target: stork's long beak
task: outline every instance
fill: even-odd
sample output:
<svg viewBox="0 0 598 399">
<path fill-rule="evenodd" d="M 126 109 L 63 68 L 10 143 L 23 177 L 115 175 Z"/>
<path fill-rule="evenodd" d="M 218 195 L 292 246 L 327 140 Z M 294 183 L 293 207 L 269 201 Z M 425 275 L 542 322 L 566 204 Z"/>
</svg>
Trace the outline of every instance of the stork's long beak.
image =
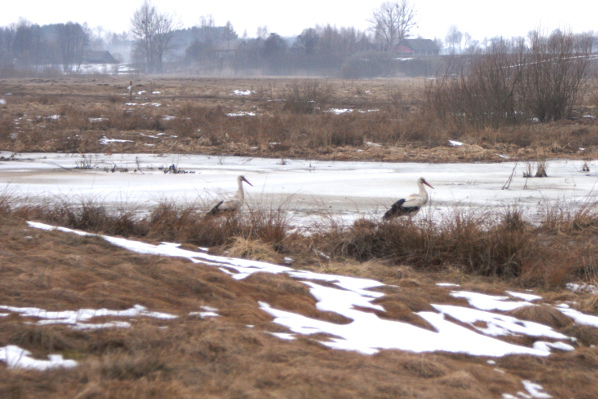
<svg viewBox="0 0 598 399">
<path fill-rule="evenodd" d="M 435 188 L 433 187 L 428 183 L 424 180 L 423 179 L 423 184 L 424 184 L 433 189 Z"/>
<path fill-rule="evenodd" d="M 253 187 L 253 186 L 246 178 L 242 177 L 242 180 L 248 184 Z"/>
</svg>

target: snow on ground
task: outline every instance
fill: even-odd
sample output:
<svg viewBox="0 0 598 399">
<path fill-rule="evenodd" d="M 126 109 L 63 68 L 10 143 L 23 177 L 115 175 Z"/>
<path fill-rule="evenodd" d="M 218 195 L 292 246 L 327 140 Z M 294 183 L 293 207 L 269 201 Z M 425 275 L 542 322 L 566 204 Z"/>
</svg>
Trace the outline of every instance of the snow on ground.
<svg viewBox="0 0 598 399">
<path fill-rule="evenodd" d="M 324 112 L 332 113 L 338 115 L 342 114 L 349 113 L 353 112 L 353 110 L 344 108 L 344 109 L 333 108 L 326 111 Z"/>
<path fill-rule="evenodd" d="M 519 208 L 532 218 L 541 217 L 547 208 L 558 204 L 564 209 L 574 209 L 597 200 L 598 164 L 589 162 L 590 172 L 582 172 L 583 161 L 554 160 L 547 163 L 548 178 L 522 178 L 527 165 L 515 162 L 447 164 L 359 162 L 345 162 L 275 159 L 214 156 L 149 154 L 85 154 L 94 159 L 93 169 L 75 170 L 81 155 L 30 153 L 16 156 L 17 161 L 0 162 L 0 191 L 9 190 L 16 195 L 36 199 L 44 197 L 65 196 L 75 199 L 100 199 L 105 206 L 140 208 L 153 206 L 163 198 L 179 202 L 193 202 L 200 196 L 209 198 L 217 193 L 234 193 L 237 189 L 236 176 L 244 174 L 254 185 L 246 190 L 246 198 L 249 203 L 258 203 L 275 208 L 282 204 L 295 224 L 309 224 L 322 213 L 350 222 L 363 216 L 380 217 L 395 200 L 417 191 L 416 179 L 422 176 L 435 187 L 429 190 L 431 202 L 416 218 L 439 218 L 457 211 L 480 209 L 497 211 L 511 207 Z M 144 174 L 106 174 L 104 166 L 133 169 L 140 165 Z M 173 165 L 196 174 L 165 175 L 160 168 Z M 0 152 L 0 156 L 10 158 L 11 152 Z M 512 174 L 513 178 L 507 189 L 503 189 Z"/>
<path fill-rule="evenodd" d="M 253 112 L 249 112 L 239 111 L 241 112 L 234 113 L 230 113 L 226 114 L 227 116 L 232 117 L 250 116 L 254 116 L 257 115 Z"/>
<path fill-rule="evenodd" d="M 90 323 L 90 320 L 95 317 L 127 317 L 129 318 L 141 316 L 162 319 L 172 319 L 178 317 L 170 314 L 149 311 L 144 307 L 140 305 L 135 305 L 131 308 L 126 310 L 92 309 L 83 309 L 75 311 L 70 310 L 64 311 L 48 311 L 38 308 L 24 307 L 16 307 L 0 305 L 0 309 L 18 314 L 23 317 L 33 317 L 41 319 L 35 323 L 39 325 L 60 324 L 67 325 L 74 329 L 86 329 L 99 328 L 97 324 Z M 122 323 L 113 325 L 115 327 L 129 327 L 130 323 Z"/>
<path fill-rule="evenodd" d="M 233 91 L 234 96 L 235 95 L 242 96 L 248 96 L 255 92 L 251 90 L 237 90 L 239 89 Z"/>
<path fill-rule="evenodd" d="M 375 299 L 385 295 L 376 289 L 385 286 L 376 280 L 295 270 L 289 267 L 263 262 L 218 256 L 181 249 L 178 244 L 166 243 L 156 245 L 115 237 L 101 236 L 110 243 L 138 253 L 187 258 L 194 262 L 217 267 L 234 278 L 241 280 L 256 272 L 283 273 L 307 285 L 317 302 L 316 309 L 337 313 L 351 320 L 349 324 L 340 324 L 314 319 L 285 310 L 274 308 L 264 301 L 259 302 L 260 308 L 274 317 L 274 322 L 288 328 L 290 332 L 280 338 L 287 339 L 300 335 L 327 334 L 331 339 L 319 341 L 324 345 L 337 349 L 356 351 L 365 354 L 373 354 L 385 349 L 397 349 L 416 352 L 444 351 L 479 356 L 499 357 L 511 354 L 525 354 L 537 356 L 548 356 L 554 350 L 573 350 L 571 343 L 575 340 L 539 323 L 522 320 L 489 310 L 508 310 L 518 306 L 536 306 L 528 301 L 510 301 L 508 296 L 495 296 L 463 291 L 453 291 L 452 296 L 468 299 L 472 307 L 438 304 L 432 304 L 436 311 L 424 311 L 416 313 L 431 325 L 434 331 L 404 322 L 381 318 L 367 309 L 383 312 L 384 307 L 371 303 Z M 5 311 L 46 318 L 53 322 L 67 320 L 71 324 L 80 319 L 87 321 L 96 315 L 108 316 L 110 311 L 46 312 L 39 309 L 27 310 L 6 306 L 0 306 Z M 539 340 L 531 347 L 509 343 L 496 338 L 501 336 L 527 336 L 548 339 L 549 341 Z M 598 321 L 598 317 L 583 314 L 565 306 L 558 306 L 559 310 L 583 324 L 591 324 Z M 56 230 L 82 235 L 94 235 L 85 232 L 33 222 L 28 222 L 31 227 L 47 230 Z M 173 318 L 173 315 L 157 314 L 137 306 L 129 310 L 123 311 L 151 317 Z M 205 306 L 201 312 L 193 312 L 200 317 L 217 317 L 217 309 Z M 532 294 L 526 294 L 529 300 L 535 300 Z M 45 324 L 43 319 L 37 324 Z"/>
<path fill-rule="evenodd" d="M 450 294 L 454 297 L 465 298 L 471 306 L 481 310 L 491 310 L 510 311 L 525 306 L 530 306 L 529 302 L 515 301 L 510 301 L 508 296 L 494 296 L 472 292 L 463 291 L 459 292 L 454 292 Z"/>
<path fill-rule="evenodd" d="M 134 142 L 130 140 L 118 139 L 111 139 L 105 137 L 105 136 L 101 139 L 100 140 L 100 144 L 103 145 L 107 145 L 111 143 L 118 142 L 116 143 Z"/>
<path fill-rule="evenodd" d="M 255 186 L 245 191 L 249 202 L 284 206 L 295 221 L 306 223 L 322 212 L 350 221 L 365 215 L 379 216 L 399 197 L 416 191 L 416 178 L 423 176 L 436 188 L 430 191 L 431 203 L 418 217 L 440 217 L 456 210 L 518 208 L 534 218 L 555 204 L 570 210 L 596 201 L 597 165 L 590 162 L 590 172 L 582 172 L 583 161 L 554 160 L 547 163 L 548 178 L 526 180 L 522 176 L 528 165 L 521 163 L 418 164 L 413 163 L 338 162 L 249 158 L 182 155 L 120 154 L 85 154 L 93 169 L 76 169 L 82 162 L 81 156 L 58 154 L 20 154 L 12 161 L 0 161 L 0 191 L 32 200 L 61 196 L 75 199 L 96 199 L 108 206 L 150 207 L 164 199 L 187 202 L 216 193 L 233 193 L 236 189 L 236 175 L 244 174 Z M 384 319 L 363 309 L 384 310 L 371 302 L 384 295 L 375 289 L 384 285 L 378 281 L 295 270 L 289 267 L 248 260 L 223 257 L 183 250 L 176 244 L 153 245 L 104 235 L 106 241 L 139 253 L 183 257 L 195 262 L 213 266 L 237 279 L 243 279 L 255 272 L 284 273 L 306 284 L 317 301 L 318 309 L 336 312 L 353 321 L 342 325 L 309 318 L 260 302 L 259 306 L 274 317 L 275 322 L 287 327 L 290 332 L 273 334 L 281 339 L 291 340 L 300 335 L 328 334 L 329 339 L 316 338 L 331 348 L 372 354 L 385 349 L 397 349 L 418 352 L 444 351 L 494 357 L 516 354 L 548 356 L 555 351 L 570 351 L 575 340 L 541 324 L 522 320 L 500 313 L 523 306 L 533 306 L 540 297 L 531 293 L 509 291 L 502 295 L 489 295 L 458 290 L 458 285 L 438 282 L 438 286 L 454 289 L 452 295 L 466 300 L 469 306 L 432 304 L 435 310 L 416 313 L 433 327 L 434 331 L 403 322 Z M 49 312 L 42 309 L 28 310 L 0 304 L 0 318 L 15 313 L 25 317 L 39 317 L 38 324 L 63 323 L 78 329 L 127 328 L 130 320 L 93 323 L 93 317 L 114 311 L 104 309 Z M 43 370 L 55 367 L 73 367 L 77 363 L 52 354 L 47 360 L 34 359 L 29 352 L 15 346 L 0 347 L 0 360 L 9 366 Z M 578 323 L 598 328 L 598 317 L 581 313 L 564 304 L 554 307 Z M 533 382 L 523 382 L 527 393 L 520 392 L 517 397 L 551 397 Z M 511 344 L 499 338 L 512 335 L 536 337 L 533 347 Z M 104 173 L 105 166 L 133 169 L 140 165 L 144 174 Z M 160 168 L 172 164 L 196 174 L 165 175 Z M 217 309 L 205 307 L 190 314 L 199 317 L 218 317 Z M 151 317 L 152 312 L 135 306 L 125 312 L 137 312 L 137 316 Z M 50 229 L 54 227 L 31 222 L 32 227 Z M 503 189 L 511 174 L 513 178 L 507 189 Z M 88 233 L 59 228 L 63 231 L 84 234 Z M 0 157 L 9 158 L 11 153 L 3 152 Z M 571 286 L 572 290 L 588 288 Z"/>
<path fill-rule="evenodd" d="M 72 360 L 64 360 L 62 355 L 48 355 L 49 360 L 40 360 L 32 358 L 30 352 L 13 345 L 9 345 L 5 347 L 0 347 L 0 361 L 4 362 L 9 368 L 19 368 L 42 371 L 58 367 L 62 367 L 69 368 L 77 365 L 76 361 Z"/>
</svg>

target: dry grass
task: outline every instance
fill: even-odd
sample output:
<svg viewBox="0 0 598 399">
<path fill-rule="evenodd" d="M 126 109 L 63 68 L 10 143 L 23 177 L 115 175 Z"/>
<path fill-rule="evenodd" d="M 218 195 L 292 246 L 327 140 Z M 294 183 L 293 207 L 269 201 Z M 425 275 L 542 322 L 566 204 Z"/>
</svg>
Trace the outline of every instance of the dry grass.
<svg viewBox="0 0 598 399">
<path fill-rule="evenodd" d="M 499 161 L 498 155 L 509 155 L 518 159 L 535 159 L 539 150 L 558 157 L 578 156 L 578 147 L 585 147 L 584 155 L 590 158 L 595 150 L 598 127 L 594 119 L 581 118 L 536 124 L 528 122 L 515 125 L 478 127 L 458 126 L 448 122 L 425 102 L 426 90 L 425 81 L 420 79 L 401 79 L 354 81 L 332 80 L 238 79 L 233 80 L 168 78 L 148 80 L 141 78 L 134 83 L 134 98 L 130 100 L 127 91 L 128 80 L 108 76 L 76 77 L 50 79 L 5 79 L 0 81 L 0 93 L 12 93 L 2 107 L 0 130 L 0 148 L 11 151 L 59 151 L 71 153 L 120 152 L 194 153 L 317 159 L 373 159 L 385 161 L 445 161 L 450 162 L 486 160 Z M 591 115 L 595 107 L 589 97 L 584 97 L 584 113 Z M 463 140 L 467 144 L 459 149 L 447 147 L 448 139 Z M 250 96 L 234 95 L 233 90 L 253 90 Z M 129 141 L 100 144 L 103 137 Z M 348 109 L 352 111 L 337 115 L 328 109 Z M 230 116 L 251 113 L 255 116 Z"/>
<path fill-rule="evenodd" d="M 319 311 L 305 286 L 285 276 L 256 274 L 240 282 L 211 267 L 175 259 L 138 255 L 113 247 L 102 239 L 31 229 L 23 220 L 36 220 L 89 231 L 155 241 L 176 241 L 190 248 L 207 245 L 214 252 L 278 262 L 289 255 L 295 267 L 374 278 L 394 285 L 378 303 L 387 311 L 382 316 L 430 328 L 415 312 L 430 310 L 429 303 L 455 303 L 448 290 L 435 286 L 435 281 L 447 278 L 483 292 L 496 292 L 501 287 L 555 289 L 572 280 L 598 281 L 596 239 L 598 220 L 593 203 L 575 212 L 557 208 L 549 209 L 540 224 L 527 221 L 516 209 L 508 212 L 496 222 L 488 222 L 483 215 L 454 215 L 441 221 L 381 223 L 373 219 L 350 226 L 332 223 L 306 237 L 294 232 L 284 210 L 256 206 L 233 218 L 205 218 L 205 204 L 184 205 L 163 202 L 142 219 L 132 210 L 108 211 L 99 201 L 85 200 L 74 203 L 59 199 L 40 204 L 20 202 L 6 192 L 0 195 L 0 303 L 15 306 L 35 306 L 50 310 L 90 308 L 128 309 L 135 304 L 180 316 L 173 321 L 134 319 L 131 328 L 79 332 L 65 327 L 24 324 L 18 316 L 0 318 L 0 346 L 16 344 L 42 358 L 54 352 L 81 362 L 78 368 L 41 373 L 0 368 L 0 397 L 96 398 L 199 397 L 262 398 L 266 397 L 311 398 L 493 398 L 522 391 L 521 379 L 536 381 L 555 397 L 594 398 L 598 382 L 598 334 L 594 328 L 573 325 L 544 306 L 519 310 L 516 316 L 545 323 L 577 339 L 579 347 L 573 353 L 557 353 L 545 359 L 515 356 L 497 359 L 495 367 L 482 359 L 452 354 L 416 354 L 389 350 L 373 356 L 331 350 L 306 337 L 288 343 L 265 333 L 283 330 L 255 302 L 264 297 L 273 305 L 334 323 L 349 322 L 336 314 Z M 592 118 L 479 129 L 449 125 L 423 111 L 424 83 L 416 80 L 329 81 L 331 93 L 327 107 L 354 109 L 345 115 L 294 112 L 285 107 L 286 80 L 155 79 L 135 81 L 135 106 L 125 105 L 128 80 L 106 77 L 60 77 L 43 79 L 1 79 L 0 93 L 13 93 L 0 108 L 0 148 L 11 151 L 63 151 L 73 153 L 135 151 L 226 154 L 288 158 L 438 161 L 497 160 L 497 153 L 534 161 L 542 151 L 560 157 L 578 157 L 576 146 L 586 147 L 587 160 L 593 156 L 598 127 Z M 555 292 L 555 301 L 576 301 L 584 312 L 598 313 L 594 296 Z M 220 318 L 203 319 L 187 315 L 205 305 L 217 308 Z M 102 136 L 133 141 L 100 146 Z M 254 89 L 256 96 L 232 96 L 234 89 Z M 445 147 L 447 138 L 465 141 L 463 148 Z M 239 112 L 256 112 L 256 116 L 228 117 Z"/>
<path fill-rule="evenodd" d="M 573 320 L 551 306 L 545 305 L 541 305 L 537 306 L 526 306 L 518 308 L 509 312 L 509 314 L 517 318 L 531 321 L 550 326 L 556 329 L 562 329 L 572 324 Z"/>
<path fill-rule="evenodd" d="M 85 200 L 78 203 L 70 203 L 63 199 L 34 205 L 19 202 L 6 193 L 0 197 L 0 212 L 72 228 L 104 234 L 143 238 L 155 241 L 166 241 L 211 248 L 212 252 L 282 264 L 284 257 L 292 257 L 294 265 L 330 271 L 352 269 L 346 264 L 353 262 L 358 270 L 372 260 L 390 265 L 407 265 L 416 270 L 435 271 L 455 270 L 462 274 L 495 277 L 525 285 L 547 287 L 562 287 L 565 283 L 579 279 L 592 283 L 598 279 L 598 251 L 596 245 L 598 238 L 598 214 L 595 205 L 588 204 L 575 212 L 558 206 L 545 210 L 544 220 L 530 222 L 518 209 L 510 209 L 497 217 L 491 210 L 465 213 L 457 212 L 440 220 L 422 219 L 415 221 L 406 219 L 384 222 L 373 219 L 362 219 L 348 227 L 331 217 L 323 224 L 311 226 L 311 235 L 303 235 L 295 231 L 284 205 L 275 208 L 252 205 L 247 211 L 224 217 L 212 217 L 205 214 L 209 206 L 200 204 L 180 205 L 167 201 L 160 203 L 142 217 L 133 209 L 108 211 L 101 203 Z"/>
<path fill-rule="evenodd" d="M 275 306 L 336 323 L 347 323 L 342 317 L 317 310 L 306 286 L 286 276 L 258 273 L 240 282 L 211 267 L 175 259 L 139 255 L 112 246 L 102 239 L 31 229 L 19 218 L 3 215 L 0 226 L 1 264 L 0 303 L 16 306 L 35 306 L 50 310 L 93 308 L 125 309 L 135 304 L 178 315 L 174 320 L 134 319 L 131 328 L 80 332 L 58 325 L 43 326 L 23 323 L 19 317 L 0 318 L 0 346 L 11 344 L 18 345 L 41 357 L 56 352 L 80 362 L 76 369 L 43 372 L 11 370 L 0 365 L 0 396 L 10 398 L 36 397 L 61 398 L 233 397 L 388 398 L 492 398 L 524 390 L 519 381 L 528 378 L 539 383 L 549 392 L 560 397 L 592 397 L 598 382 L 598 353 L 595 348 L 583 347 L 572 353 L 555 354 L 546 359 L 513 356 L 497 359 L 497 366 L 487 364 L 484 359 L 452 354 L 416 354 L 399 351 L 385 351 L 373 356 L 328 349 L 308 338 L 285 342 L 266 333 L 281 330 L 258 306 L 256 299 L 266 300 Z M 449 296 L 422 277 L 418 287 L 397 288 L 379 303 L 387 309 L 390 318 L 418 324 L 417 319 L 406 320 L 407 311 L 429 310 L 429 301 L 449 301 Z M 204 305 L 216 307 L 221 317 L 204 319 L 187 315 Z M 576 332 L 567 327 L 572 334 L 590 345 L 596 342 L 595 333 L 580 327 Z M 417 278 L 417 272 L 411 270 L 398 279 L 407 282 Z M 538 321 L 537 313 L 528 317 Z"/>
</svg>

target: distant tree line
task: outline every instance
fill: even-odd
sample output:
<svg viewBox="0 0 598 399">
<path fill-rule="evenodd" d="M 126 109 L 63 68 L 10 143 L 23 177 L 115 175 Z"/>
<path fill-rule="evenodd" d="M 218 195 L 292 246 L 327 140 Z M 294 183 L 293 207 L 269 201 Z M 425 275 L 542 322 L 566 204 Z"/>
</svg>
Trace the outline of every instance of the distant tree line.
<svg viewBox="0 0 598 399">
<path fill-rule="evenodd" d="M 18 24 L 10 27 L 0 28 L 0 67 L 5 68 L 29 69 L 40 70 L 52 66 L 61 66 L 64 71 L 76 71 L 83 61 L 84 52 L 90 45 L 90 33 L 87 25 L 71 22 L 41 26 L 22 21 Z"/>
<path fill-rule="evenodd" d="M 240 36 L 229 21 L 223 26 L 216 26 L 212 17 L 202 17 L 199 25 L 186 29 L 179 29 L 172 16 L 159 12 L 150 0 L 144 0 L 140 8 L 136 10 L 132 19 L 132 31 L 134 38 L 133 61 L 138 69 L 153 73 L 173 71 L 183 71 L 203 74 L 224 73 L 247 74 L 314 74 L 339 75 L 339 71 L 348 77 L 362 77 L 383 75 L 389 72 L 394 47 L 409 36 L 415 24 L 415 10 L 408 0 L 399 0 L 383 3 L 379 10 L 375 12 L 371 30 L 363 31 L 350 27 L 320 26 L 304 29 L 296 38 L 284 38 L 276 33 L 269 33 L 267 27 L 259 27 L 256 38 L 248 38 L 246 33 Z"/>
<path fill-rule="evenodd" d="M 262 28 L 262 35 L 255 38 L 240 37 L 228 22 L 224 28 L 206 24 L 190 29 L 194 39 L 184 52 L 183 59 L 185 66 L 200 73 L 229 71 L 240 73 L 250 71 L 257 73 L 275 74 L 303 73 L 307 74 L 322 73 L 331 73 L 338 70 L 352 55 L 367 52 L 375 49 L 369 35 L 353 28 L 338 28 L 330 26 L 320 26 L 306 29 L 293 40 L 286 39 L 276 33 L 269 33 Z"/>
<path fill-rule="evenodd" d="M 41 26 L 24 21 L 14 25 L 0 29 L 0 68 L 40 70 L 50 66 L 60 66 L 63 70 L 76 72 L 83 61 L 86 50 L 109 50 L 118 60 L 130 63 L 139 71 L 150 73 L 167 73 L 178 72 L 198 74 L 287 75 L 320 75 L 356 78 L 380 76 L 434 74 L 439 66 L 438 57 L 407 57 L 401 50 L 407 39 L 411 38 L 417 15 L 412 0 L 393 0 L 385 2 L 373 11 L 369 29 L 362 31 L 351 27 L 317 26 L 304 29 L 298 36 L 290 38 L 269 31 L 266 26 L 259 27 L 255 37 L 248 37 L 246 32 L 240 35 L 229 21 L 223 26 L 217 26 L 211 16 L 201 17 L 198 25 L 182 29 L 171 14 L 160 12 L 150 0 L 144 0 L 131 17 L 131 31 L 120 34 L 106 32 L 101 28 L 89 29 L 86 25 L 72 22 Z M 478 41 L 452 25 L 444 39 L 434 38 L 435 48 L 443 54 L 456 56 L 476 54 L 504 39 L 499 37 Z M 577 34 L 577 39 L 586 41 L 590 52 L 596 47 L 596 37 L 592 32 Z"/>
</svg>

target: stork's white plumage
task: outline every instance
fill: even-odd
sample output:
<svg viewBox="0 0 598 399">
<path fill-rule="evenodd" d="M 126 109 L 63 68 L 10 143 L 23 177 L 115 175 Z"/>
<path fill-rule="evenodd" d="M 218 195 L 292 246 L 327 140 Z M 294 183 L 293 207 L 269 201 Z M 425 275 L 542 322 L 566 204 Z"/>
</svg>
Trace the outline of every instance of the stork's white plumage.
<svg viewBox="0 0 598 399">
<path fill-rule="evenodd" d="M 390 209 L 384 214 L 383 219 L 388 220 L 396 217 L 405 216 L 413 217 L 428 201 L 428 194 L 424 187 L 426 185 L 433 189 L 431 185 L 430 186 L 422 176 L 418 180 L 419 193 L 410 194 L 407 198 L 401 199 L 394 203 Z"/>
<path fill-rule="evenodd" d="M 237 177 L 238 189 L 236 193 L 233 198 L 226 200 L 221 201 L 212 208 L 208 213 L 208 215 L 215 216 L 223 214 L 231 214 L 235 212 L 240 209 L 244 202 L 244 198 L 243 181 L 252 186 L 252 184 L 243 176 L 241 175 Z"/>
</svg>

